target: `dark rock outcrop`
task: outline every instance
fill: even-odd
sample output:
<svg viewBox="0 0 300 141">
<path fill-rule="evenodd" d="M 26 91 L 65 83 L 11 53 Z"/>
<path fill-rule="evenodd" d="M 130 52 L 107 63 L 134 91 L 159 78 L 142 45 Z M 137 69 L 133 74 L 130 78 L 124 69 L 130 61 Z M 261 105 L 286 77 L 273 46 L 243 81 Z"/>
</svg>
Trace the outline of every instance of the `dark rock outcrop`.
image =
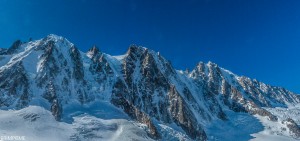
<svg viewBox="0 0 300 141">
<path fill-rule="evenodd" d="M 10 68 L 6 68 L 1 70 L 0 73 L 0 106 L 5 106 L 10 107 L 14 105 L 15 101 L 17 101 L 17 105 L 15 105 L 18 109 L 26 107 L 28 105 L 30 98 L 29 86 L 28 77 L 24 68 L 21 61 L 16 63 L 11 65 Z"/>
<path fill-rule="evenodd" d="M 295 121 L 293 119 L 289 118 L 285 121 L 283 121 L 287 123 L 286 124 L 289 129 L 289 130 L 292 134 L 294 138 L 299 138 L 300 136 L 300 129 L 299 125 L 297 125 Z"/>
<path fill-rule="evenodd" d="M 21 40 L 18 40 L 16 41 L 11 45 L 12 46 L 7 49 L 7 50 L 3 51 L 2 50 L 3 54 L 7 55 L 11 55 L 17 52 L 20 47 L 22 44 Z M 0 55 L 2 55 L 1 52 Z"/>
</svg>

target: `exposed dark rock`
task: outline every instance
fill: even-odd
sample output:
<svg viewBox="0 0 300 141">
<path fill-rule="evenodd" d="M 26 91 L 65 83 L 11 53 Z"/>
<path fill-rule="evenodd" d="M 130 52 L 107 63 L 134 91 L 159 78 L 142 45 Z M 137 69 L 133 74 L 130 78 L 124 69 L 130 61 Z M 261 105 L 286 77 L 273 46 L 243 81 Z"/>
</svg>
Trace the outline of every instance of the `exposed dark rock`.
<svg viewBox="0 0 300 141">
<path fill-rule="evenodd" d="M 298 138 L 300 138 L 300 128 L 293 119 L 289 118 L 285 121 L 283 122 L 286 122 L 287 126 L 288 127 L 290 132 L 292 133 L 293 137 Z"/>
<path fill-rule="evenodd" d="M 4 69 L 0 74 L 0 101 L 0 106 L 6 106 L 8 107 L 12 105 L 17 99 L 18 101 L 16 107 L 17 108 L 19 109 L 28 106 L 30 96 L 29 91 L 29 84 L 26 72 L 22 64 L 22 62 L 20 62 L 13 64 L 10 68 Z"/>
<path fill-rule="evenodd" d="M 7 49 L 3 48 L 0 48 L 0 55 L 5 55 L 6 55 Z M 1 60 L 1 56 L 0 57 L 0 62 Z"/>
<path fill-rule="evenodd" d="M 123 109 L 125 113 L 126 113 L 132 118 L 135 120 L 139 121 L 138 122 L 146 124 L 149 129 L 148 133 L 150 137 L 151 137 L 154 139 L 160 139 L 160 135 L 157 130 L 150 117 L 146 114 L 138 109 L 130 102 L 124 97 L 126 97 L 126 93 L 127 91 L 125 85 L 119 80 L 114 87 L 112 100 L 111 101 L 113 104 Z"/>
<path fill-rule="evenodd" d="M 98 83 L 102 83 L 103 82 L 108 81 L 108 77 L 112 77 L 113 75 L 113 71 L 103 53 L 102 54 L 96 46 L 94 46 L 89 50 L 87 54 L 89 55 L 91 59 L 91 63 L 89 69 L 92 74 L 95 75 L 95 79 Z"/>
<path fill-rule="evenodd" d="M 61 104 L 60 104 L 58 99 L 54 99 L 51 106 L 51 109 L 50 109 L 52 113 L 55 118 L 55 119 L 59 121 L 61 118 L 62 113 L 62 111 L 63 113 L 62 108 Z"/>
<path fill-rule="evenodd" d="M 74 65 L 73 70 L 73 76 L 76 80 L 80 80 L 83 81 L 84 75 L 83 66 L 80 53 L 78 49 L 74 46 L 73 45 L 70 49 L 70 55 Z"/>
<path fill-rule="evenodd" d="M 90 48 L 87 54 L 92 58 L 94 58 L 96 56 L 100 53 L 101 53 L 99 49 L 98 50 L 97 46 L 94 45 L 92 48 Z"/>
<path fill-rule="evenodd" d="M 46 85 L 45 81 L 46 83 L 55 77 L 56 77 L 60 70 L 58 63 L 54 55 L 54 52 L 57 52 L 54 41 L 50 41 L 46 43 L 43 48 L 44 49 L 44 53 L 40 56 L 40 58 L 42 61 L 40 65 L 42 67 L 40 71 L 37 75 L 36 80 L 39 87 L 42 87 Z"/>
<path fill-rule="evenodd" d="M 6 54 L 14 54 L 19 48 L 22 44 L 21 40 L 18 40 L 16 41 L 12 44 L 10 48 L 7 49 Z"/>
<path fill-rule="evenodd" d="M 169 93 L 169 98 L 170 112 L 173 119 L 176 123 L 177 124 L 182 127 L 183 130 L 193 139 L 202 141 L 207 139 L 206 133 L 204 131 L 198 123 L 192 112 L 191 112 L 189 108 L 183 99 L 178 93 L 175 87 L 173 86 L 171 86 Z"/>
<path fill-rule="evenodd" d="M 19 115 L 21 116 L 25 119 L 30 121 L 33 122 L 39 119 L 41 117 L 37 114 L 33 113 L 28 113 L 30 114 L 23 114 Z"/>
</svg>

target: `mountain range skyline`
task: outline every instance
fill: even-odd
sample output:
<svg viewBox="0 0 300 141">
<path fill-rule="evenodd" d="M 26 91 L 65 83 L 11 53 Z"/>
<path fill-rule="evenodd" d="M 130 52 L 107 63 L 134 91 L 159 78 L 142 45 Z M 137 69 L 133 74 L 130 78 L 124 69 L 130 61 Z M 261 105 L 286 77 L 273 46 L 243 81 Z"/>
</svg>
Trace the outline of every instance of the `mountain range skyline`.
<svg viewBox="0 0 300 141">
<path fill-rule="evenodd" d="M 194 67 L 188 68 L 187 67 L 184 69 L 179 69 L 175 67 L 175 69 L 177 69 L 181 71 L 189 71 L 195 69 L 199 63 L 211 63 L 215 64 L 215 62 L 214 62 L 210 60 L 209 60 L 206 62 L 205 62 L 201 60 L 199 60 L 195 65 L 194 63 Z M 24 41 L 20 40 L 20 41 L 25 43 L 34 40 L 36 40 L 31 37 L 26 41 L 25 39 Z M 104 49 L 106 48 L 100 48 L 95 44 L 89 47 L 91 48 L 95 47 L 99 49 L 100 49 L 101 53 L 102 51 L 102 49 L 106 50 Z M 127 46 L 137 46 L 146 48 L 148 48 L 137 44 L 131 44 Z M 118 54 L 114 54 L 114 56 L 124 55 L 128 50 L 122 53 Z M 260 81 L 262 80 L 258 79 L 254 76 L 253 78 L 250 78 L 256 80 Z M 61 37 L 63 36 L 61 36 L 54 34 L 48 34 L 51 35 Z M 273 86 L 281 87 L 283 86 L 278 85 L 274 85 L 270 84 Z M 13 46 L 14 44 L 11 45 L 11 46 L 7 48 L 3 48 L 3 49 L 7 49 Z M 244 74 L 238 74 L 242 76 L 247 76 Z M 298 94 L 300 93 L 297 93 L 297 89 L 296 91 L 291 90 L 294 92 Z M 76 46 L 76 44 L 74 45 L 80 49 L 80 47 Z M 85 50 L 85 52 L 87 52 L 90 50 Z M 169 61 L 172 63 L 172 62 L 170 59 Z M 158 53 L 160 53 L 159 50 Z M 223 68 L 224 67 L 220 66 L 221 67 Z M 105 52 L 104 52 L 103 53 L 107 53 Z M 18 39 L 17 41 L 19 41 Z M 150 47 L 149 49 L 151 49 Z"/>
<path fill-rule="evenodd" d="M 51 34 L 41 39 L 27 42 L 16 41 L 9 49 L 0 49 L 0 108 L 1 130 L 0 135 L 25 135 L 30 140 L 45 140 L 49 139 L 61 141 L 98 140 L 108 141 L 121 140 L 136 140 L 147 141 L 160 140 L 213 141 L 221 139 L 227 141 L 234 139 L 241 141 L 251 140 L 255 141 L 296 140 L 300 138 L 299 116 L 300 96 L 282 87 L 272 86 L 245 76 L 239 76 L 211 62 L 205 63 L 199 62 L 193 70 L 188 72 L 175 69 L 171 62 L 158 52 L 144 47 L 133 45 L 129 46 L 126 53 L 122 55 L 114 56 L 105 53 L 93 46 L 86 52 L 80 51 L 74 44 L 64 37 Z M 45 119 L 49 122 L 41 124 Z M 28 126 L 18 126 L 22 123 Z M 45 127 L 49 130 L 39 130 Z"/>
<path fill-rule="evenodd" d="M 65 0 L 53 0 L 49 1 L 29 0 L 25 1 L 13 0 L 0 0 L 0 7 L 0 47 L 8 48 L 14 40 L 19 39 L 26 41 L 31 37 L 35 40 L 53 33 L 66 37 L 74 42 L 82 51 L 87 51 L 94 43 L 104 52 L 114 55 L 123 54 L 130 44 L 136 44 L 158 51 L 172 62 L 175 67 L 182 70 L 187 68 L 192 69 L 200 61 L 206 62 L 212 61 L 227 69 L 232 70 L 238 74 L 248 76 L 276 86 L 283 86 L 299 94 L 300 78 L 297 72 L 300 72 L 300 58 L 298 54 L 300 45 L 300 31 L 298 25 L 300 25 L 300 18 L 299 1 L 293 0 L 286 2 L 279 0 L 270 1 L 266 0 L 238 1 L 207 0 L 167 1 L 146 1 L 130 0 L 126 1 L 114 0 L 109 1 L 89 0 L 79 0 L 75 1 Z"/>
</svg>

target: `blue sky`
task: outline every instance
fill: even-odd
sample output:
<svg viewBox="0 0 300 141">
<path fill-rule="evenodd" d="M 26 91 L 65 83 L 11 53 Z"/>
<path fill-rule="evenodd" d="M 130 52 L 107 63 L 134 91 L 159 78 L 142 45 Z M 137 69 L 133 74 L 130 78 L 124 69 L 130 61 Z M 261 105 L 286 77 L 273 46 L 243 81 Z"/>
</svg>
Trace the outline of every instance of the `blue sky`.
<svg viewBox="0 0 300 141">
<path fill-rule="evenodd" d="M 176 69 L 194 68 L 198 61 L 211 61 L 216 63 L 220 66 L 230 70 L 237 74 L 251 77 L 272 85 L 281 86 L 296 92 L 300 93 L 300 0 L 181 0 L 67 0 L 0 0 L 0 47 L 9 47 L 14 40 L 19 39 L 26 41 L 30 38 L 38 39 L 52 33 L 66 37 L 84 51 L 96 44 L 102 51 L 113 55 L 124 54 L 130 44 L 137 44 L 158 51 L 173 63 Z"/>
</svg>

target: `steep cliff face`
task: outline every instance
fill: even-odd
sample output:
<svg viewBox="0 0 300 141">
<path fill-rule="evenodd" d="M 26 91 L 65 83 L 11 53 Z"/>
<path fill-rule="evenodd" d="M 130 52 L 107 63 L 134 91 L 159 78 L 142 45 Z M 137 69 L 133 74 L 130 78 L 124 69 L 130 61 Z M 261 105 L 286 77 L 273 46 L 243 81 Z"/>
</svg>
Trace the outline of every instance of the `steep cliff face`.
<svg viewBox="0 0 300 141">
<path fill-rule="evenodd" d="M 3 100 L 2 104 L 9 106 L 12 106 L 16 101 L 20 101 L 17 107 L 23 108 L 32 102 L 37 102 L 41 99 L 47 100 L 44 106 L 51 110 L 54 116 L 59 120 L 62 113 L 62 105 L 63 105 L 73 98 L 82 103 L 89 101 L 94 98 L 88 96 L 86 88 L 86 83 L 84 75 L 83 63 L 81 59 L 82 56 L 78 49 L 71 43 L 64 38 L 53 35 L 46 36 L 47 37 L 37 41 L 22 44 L 18 44 L 18 50 L 14 50 L 13 54 L 3 56 L 7 57 L 9 61 L 5 65 L 1 67 L 0 71 L 2 87 L 1 89 L 3 96 Z"/>
<path fill-rule="evenodd" d="M 264 108 L 285 107 L 296 104 L 300 102 L 299 96 L 283 88 L 271 86 L 250 78 L 238 76 L 210 62 L 206 64 L 201 62 L 190 72 L 175 70 L 169 62 L 158 53 L 148 49 L 134 45 L 130 46 L 126 54 L 121 56 L 111 56 L 102 52 L 94 45 L 87 53 L 80 52 L 74 45 L 64 38 L 54 35 L 50 35 L 42 39 L 25 43 L 18 41 L 10 48 L 0 50 L 0 103 L 1 109 L 23 108 L 32 105 L 42 106 L 52 112 L 56 120 L 61 120 L 68 113 L 63 111 L 69 106 L 75 103 L 82 106 L 95 102 L 108 102 L 121 109 L 133 120 L 146 125 L 146 131 L 152 139 L 163 140 L 167 139 L 162 125 L 169 125 L 174 130 L 185 133 L 192 140 L 207 140 L 209 136 L 206 131 L 208 126 L 214 121 L 226 122 L 232 120 L 228 114 L 228 111 L 239 113 L 247 113 L 254 115 L 266 116 L 271 121 L 276 122 L 279 118 Z M 293 136 L 298 138 L 299 128 L 293 120 L 289 119 L 285 123 L 293 132 Z"/>
<path fill-rule="evenodd" d="M 192 108 L 185 99 L 185 94 L 190 100 L 195 101 L 193 97 L 187 88 L 183 86 L 176 88 L 179 82 L 176 71 L 172 68 L 171 64 L 155 52 L 152 51 L 145 48 L 135 46 L 131 46 L 126 55 L 122 60 L 122 73 L 125 81 L 120 81 L 116 84 L 114 89 L 122 90 L 123 94 L 113 91 L 113 95 L 112 102 L 117 105 L 121 105 L 125 108 L 125 112 L 138 119 L 146 119 L 147 122 L 149 119 L 144 117 L 140 118 L 138 117 L 146 115 L 157 121 L 170 124 L 175 123 L 183 129 L 192 139 L 205 140 L 206 136 L 201 124 L 199 124 L 196 118 L 197 114 L 192 112 L 190 108 Z M 150 126 L 152 127 L 155 138 L 159 138 L 158 132 L 155 132 L 155 126 Z M 140 109 L 138 113 L 127 110 L 128 107 L 131 109 Z M 180 93 L 177 91 L 182 87 L 186 88 L 184 92 Z M 131 105 L 134 107 L 122 105 L 122 103 L 126 103 L 126 105 Z M 120 101 L 121 98 L 121 103 L 115 101 Z M 145 120 L 140 122 L 145 123 Z M 141 111 L 144 114 L 140 114 Z"/>
<path fill-rule="evenodd" d="M 299 103 L 299 95 L 296 95 L 288 91 L 283 88 L 270 86 L 256 80 L 252 80 L 249 78 L 242 76 L 238 76 L 224 69 L 217 66 L 216 64 L 210 62 L 207 64 L 199 63 L 195 70 L 194 70 L 188 75 L 195 80 L 197 84 L 204 85 L 202 86 L 206 91 L 204 93 L 205 97 L 210 97 L 211 105 L 216 105 L 217 102 L 219 106 L 220 105 L 225 105 L 234 111 L 239 112 L 248 112 L 252 114 L 258 114 L 264 116 L 269 116 L 275 120 L 276 117 L 272 117 L 271 113 L 270 113 L 260 107 L 286 107 L 290 104 L 295 104 Z M 220 117 L 224 117 L 223 116 L 222 112 L 219 113 Z"/>
<path fill-rule="evenodd" d="M 28 106 L 28 102 L 30 97 L 29 90 L 29 86 L 28 77 L 22 65 L 22 62 L 17 62 L 19 63 L 13 64 L 9 68 L 3 69 L 0 74 L 0 81 L 1 79 L 0 86 L 1 90 L 0 91 L 1 96 L 0 98 L 1 100 L 0 105 L 6 107 L 10 107 L 23 108 L 27 106 Z"/>
</svg>

